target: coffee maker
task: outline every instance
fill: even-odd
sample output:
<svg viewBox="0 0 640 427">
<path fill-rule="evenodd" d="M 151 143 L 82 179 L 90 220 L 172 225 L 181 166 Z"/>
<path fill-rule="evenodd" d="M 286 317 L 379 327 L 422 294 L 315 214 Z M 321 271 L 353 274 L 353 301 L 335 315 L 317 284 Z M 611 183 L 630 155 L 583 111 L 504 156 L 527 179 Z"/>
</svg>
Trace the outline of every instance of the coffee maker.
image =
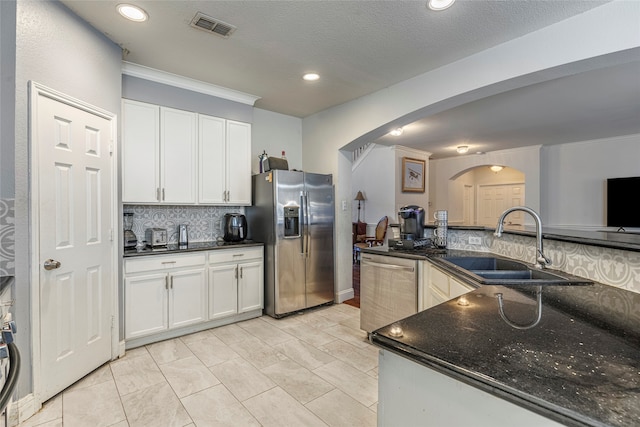
<svg viewBox="0 0 640 427">
<path fill-rule="evenodd" d="M 408 205 L 400 208 L 398 215 L 400 222 L 400 231 L 402 240 L 419 240 L 423 238 L 424 234 L 425 212 L 423 208 L 415 205 Z"/>
</svg>

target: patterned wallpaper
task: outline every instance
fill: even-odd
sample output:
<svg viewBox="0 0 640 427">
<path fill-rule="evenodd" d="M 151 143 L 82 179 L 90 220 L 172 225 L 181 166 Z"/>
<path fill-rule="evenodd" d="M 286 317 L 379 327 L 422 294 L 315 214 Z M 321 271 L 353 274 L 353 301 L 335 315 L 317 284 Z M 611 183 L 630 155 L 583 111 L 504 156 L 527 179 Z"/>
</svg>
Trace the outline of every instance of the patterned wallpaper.
<svg viewBox="0 0 640 427">
<path fill-rule="evenodd" d="M 14 199 L 0 199 L 0 276 L 12 276 L 15 272 L 15 260 L 14 256 L 15 252 L 15 220 Z"/>
<path fill-rule="evenodd" d="M 188 238 L 190 242 L 199 242 L 214 241 L 223 236 L 223 222 L 225 213 L 244 213 L 244 207 L 198 206 L 157 206 L 135 205 L 124 205 L 123 213 L 130 212 L 134 213 L 133 230 L 139 242 L 145 239 L 145 232 L 146 228 L 158 227 L 167 229 L 170 244 L 178 242 L 178 224 L 188 224 Z"/>
<path fill-rule="evenodd" d="M 551 268 L 559 270 L 618 288 L 640 293 L 640 252 L 629 251 L 550 240 L 544 240 L 544 252 L 552 261 Z M 490 252 L 531 263 L 535 261 L 535 238 L 526 236 L 510 234 L 503 234 L 501 238 L 496 238 L 492 232 L 475 230 L 449 230 L 448 239 L 448 248 L 455 249 Z M 482 237 L 482 245 L 468 245 L 470 236 Z"/>
</svg>

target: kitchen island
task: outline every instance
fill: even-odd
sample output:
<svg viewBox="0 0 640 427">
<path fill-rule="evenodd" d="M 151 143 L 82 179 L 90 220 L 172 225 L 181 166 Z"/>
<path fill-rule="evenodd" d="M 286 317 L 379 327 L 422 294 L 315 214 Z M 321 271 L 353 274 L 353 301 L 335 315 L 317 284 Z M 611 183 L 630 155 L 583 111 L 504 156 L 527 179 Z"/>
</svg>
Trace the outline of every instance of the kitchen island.
<svg viewBox="0 0 640 427">
<path fill-rule="evenodd" d="M 389 425 L 402 420 L 405 425 L 462 425 L 470 422 L 474 425 L 533 425 L 625 426 L 637 425 L 640 418 L 640 294 L 595 282 L 589 285 L 503 286 L 481 286 L 465 295 L 468 305 L 461 305 L 456 298 L 374 331 L 370 336 L 370 341 L 380 349 L 378 425 Z M 405 257 L 421 257 L 445 269 L 437 259 L 443 255 L 411 253 L 382 249 L 363 251 Z M 505 318 L 499 314 L 499 293 L 503 301 Z M 539 308 L 541 312 L 540 322 L 534 322 Z M 470 285 L 468 277 L 455 276 Z M 448 256 L 463 253 L 450 249 Z M 454 277 L 457 271 L 447 270 Z"/>
</svg>

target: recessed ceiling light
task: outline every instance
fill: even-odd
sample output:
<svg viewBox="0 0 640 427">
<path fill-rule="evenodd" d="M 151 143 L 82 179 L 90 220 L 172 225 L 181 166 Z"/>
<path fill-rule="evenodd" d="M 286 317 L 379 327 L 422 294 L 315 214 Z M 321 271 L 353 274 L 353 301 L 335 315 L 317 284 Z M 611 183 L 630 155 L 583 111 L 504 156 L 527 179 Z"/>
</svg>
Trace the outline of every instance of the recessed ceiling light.
<svg viewBox="0 0 640 427">
<path fill-rule="evenodd" d="M 455 1 L 456 0 L 429 0 L 427 5 L 431 10 L 438 11 L 444 10 L 450 7 Z"/>
<path fill-rule="evenodd" d="M 464 154 L 468 152 L 469 148 L 469 147 L 465 145 L 461 145 L 456 148 L 456 151 L 460 154 Z"/>
<path fill-rule="evenodd" d="M 391 135 L 394 136 L 399 136 L 403 134 L 403 128 L 401 127 L 394 129 L 388 133 Z"/>
<path fill-rule="evenodd" d="M 147 20 L 148 16 L 146 12 L 142 9 L 136 6 L 129 4 L 119 4 L 117 7 L 118 12 L 124 17 L 130 20 L 137 22 L 142 22 Z"/>
<path fill-rule="evenodd" d="M 309 81 L 315 81 L 319 79 L 321 77 L 316 73 L 308 73 L 303 76 L 303 78 L 304 80 Z"/>
</svg>

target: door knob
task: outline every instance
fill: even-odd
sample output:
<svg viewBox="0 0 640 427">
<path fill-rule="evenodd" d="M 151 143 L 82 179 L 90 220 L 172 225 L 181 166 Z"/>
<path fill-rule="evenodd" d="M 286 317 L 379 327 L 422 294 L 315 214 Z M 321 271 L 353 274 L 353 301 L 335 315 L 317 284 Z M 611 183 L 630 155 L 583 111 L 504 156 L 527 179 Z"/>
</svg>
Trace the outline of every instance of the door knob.
<svg viewBox="0 0 640 427">
<path fill-rule="evenodd" d="M 47 270 L 51 270 L 59 268 L 61 265 L 62 264 L 58 261 L 51 259 L 49 259 L 44 262 L 44 269 Z"/>
</svg>

